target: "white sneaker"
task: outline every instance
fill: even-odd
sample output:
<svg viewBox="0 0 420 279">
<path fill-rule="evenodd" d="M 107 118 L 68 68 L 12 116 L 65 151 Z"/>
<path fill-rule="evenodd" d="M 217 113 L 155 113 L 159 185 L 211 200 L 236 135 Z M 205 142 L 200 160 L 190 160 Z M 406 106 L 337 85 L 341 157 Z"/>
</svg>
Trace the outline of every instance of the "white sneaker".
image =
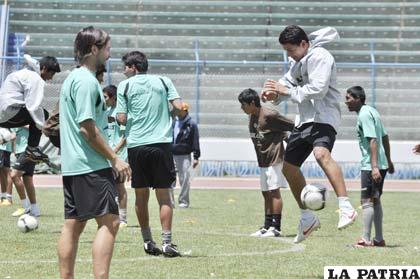
<svg viewBox="0 0 420 279">
<path fill-rule="evenodd" d="M 294 240 L 294 243 L 299 243 L 306 239 L 312 232 L 320 228 L 321 227 L 319 218 L 314 214 L 314 213 L 310 212 L 308 213 L 304 215 L 306 216 L 301 216 L 301 218 L 298 227 L 298 231 L 296 236 Z"/>
<path fill-rule="evenodd" d="M 262 235 L 264 235 L 268 230 L 263 227 L 262 227 L 254 233 L 253 233 L 249 236 L 256 237 L 262 237 Z"/>
<path fill-rule="evenodd" d="M 180 203 L 179 206 L 181 208 L 187 208 L 190 206 L 188 204 L 184 203 Z"/>
<path fill-rule="evenodd" d="M 260 236 L 263 237 L 281 237 L 282 235 L 281 236 L 281 231 L 278 230 L 273 227 L 271 227 L 267 230 L 268 231 Z"/>
<path fill-rule="evenodd" d="M 340 215 L 338 224 L 337 228 L 340 230 L 345 228 L 353 224 L 358 214 L 357 214 L 356 210 L 352 208 L 353 209 L 348 210 L 344 210 L 340 209 Z"/>
</svg>

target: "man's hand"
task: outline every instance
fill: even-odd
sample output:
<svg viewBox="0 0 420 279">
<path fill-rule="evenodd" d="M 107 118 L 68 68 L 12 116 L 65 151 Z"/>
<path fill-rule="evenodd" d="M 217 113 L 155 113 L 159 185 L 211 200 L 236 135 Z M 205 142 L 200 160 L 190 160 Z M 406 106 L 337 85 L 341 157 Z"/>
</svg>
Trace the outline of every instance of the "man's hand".
<svg viewBox="0 0 420 279">
<path fill-rule="evenodd" d="M 420 144 L 416 144 L 418 145 L 415 145 L 413 149 L 412 149 L 414 154 L 420 155 Z"/>
<path fill-rule="evenodd" d="M 131 178 L 131 169 L 128 163 L 125 162 L 118 157 L 116 156 L 111 161 L 112 166 L 115 171 L 116 171 L 118 179 L 119 180 L 117 181 L 122 183 L 130 180 Z"/>
<path fill-rule="evenodd" d="M 199 164 L 199 160 L 198 159 L 194 159 L 193 162 L 193 166 L 192 164 L 193 168 L 196 168 Z"/>
<path fill-rule="evenodd" d="M 267 79 L 264 84 L 261 95 L 263 102 L 270 101 L 275 101 L 280 96 L 288 96 L 288 88 L 283 84 L 279 82 L 269 79 Z"/>
<path fill-rule="evenodd" d="M 388 162 L 388 173 L 393 174 L 395 171 L 394 167 L 393 162 Z"/>
<path fill-rule="evenodd" d="M 372 177 L 375 182 L 379 183 L 381 181 L 382 177 L 381 175 L 378 167 L 372 167 Z"/>
</svg>

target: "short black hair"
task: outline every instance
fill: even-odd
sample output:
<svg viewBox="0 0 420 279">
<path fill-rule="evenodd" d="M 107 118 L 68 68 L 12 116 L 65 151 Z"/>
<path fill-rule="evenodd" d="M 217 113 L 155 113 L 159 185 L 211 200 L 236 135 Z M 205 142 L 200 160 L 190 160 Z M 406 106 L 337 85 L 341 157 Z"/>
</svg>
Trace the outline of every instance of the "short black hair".
<svg viewBox="0 0 420 279">
<path fill-rule="evenodd" d="M 309 41 L 308 37 L 305 31 L 300 27 L 296 25 L 289 25 L 281 32 L 279 36 L 279 40 L 280 44 L 284 45 L 285 44 L 299 45 L 303 41 L 309 42 Z"/>
<path fill-rule="evenodd" d="M 260 100 L 258 93 L 254 90 L 250 88 L 244 90 L 239 94 L 238 99 L 238 100 L 241 104 L 244 103 L 245 103 L 249 105 L 253 102 L 256 107 L 261 107 Z"/>
<path fill-rule="evenodd" d="M 145 54 L 139 51 L 133 51 L 124 55 L 122 58 L 124 65 L 131 67 L 134 65 L 138 72 L 142 73 L 146 73 L 148 70 L 148 62 L 147 58 Z"/>
<path fill-rule="evenodd" d="M 103 90 L 104 93 L 107 93 L 109 98 L 114 98 L 112 97 L 116 96 L 117 91 L 117 87 L 114 85 L 109 85 L 103 88 Z"/>
<path fill-rule="evenodd" d="M 57 57 L 50 56 L 46 56 L 42 58 L 41 58 L 40 62 L 39 60 L 40 70 L 41 70 L 45 68 L 47 71 L 56 73 L 61 71 L 59 64 L 56 58 Z"/>
<path fill-rule="evenodd" d="M 361 103 L 364 104 L 365 104 L 366 95 L 364 89 L 360 86 L 354 86 L 347 89 L 347 93 L 351 95 L 353 98 L 360 99 Z"/>
</svg>

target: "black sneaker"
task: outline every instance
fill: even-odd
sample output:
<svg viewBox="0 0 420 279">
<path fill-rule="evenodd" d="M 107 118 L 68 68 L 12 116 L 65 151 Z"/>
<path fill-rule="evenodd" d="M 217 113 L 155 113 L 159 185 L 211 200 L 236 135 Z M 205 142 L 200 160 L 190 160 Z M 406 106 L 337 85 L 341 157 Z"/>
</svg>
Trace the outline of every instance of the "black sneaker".
<svg viewBox="0 0 420 279">
<path fill-rule="evenodd" d="M 171 243 L 172 244 L 163 244 L 162 248 L 162 252 L 165 257 L 181 257 L 181 253 L 178 251 L 177 246 Z"/>
<path fill-rule="evenodd" d="M 148 241 L 144 242 L 144 250 L 147 254 L 155 256 L 158 256 L 163 253 L 162 252 L 156 245 L 157 244 L 153 241 Z"/>
<path fill-rule="evenodd" d="M 37 147 L 32 147 L 28 146 L 25 151 L 23 155 L 25 159 L 29 160 L 36 163 L 45 163 L 49 164 L 49 157 L 45 154 Z"/>
</svg>

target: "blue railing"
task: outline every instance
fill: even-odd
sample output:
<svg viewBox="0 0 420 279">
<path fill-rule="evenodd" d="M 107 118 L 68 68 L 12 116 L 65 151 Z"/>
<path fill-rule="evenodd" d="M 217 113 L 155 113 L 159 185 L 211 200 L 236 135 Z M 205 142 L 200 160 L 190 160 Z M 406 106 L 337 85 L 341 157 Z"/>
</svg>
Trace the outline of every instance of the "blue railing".
<svg viewBox="0 0 420 279">
<path fill-rule="evenodd" d="M 200 81 L 200 77 L 203 67 L 210 65 L 277 65 L 280 72 L 282 68 L 285 72 L 288 68 L 288 63 L 284 61 L 248 61 L 244 60 L 240 61 L 218 60 L 204 60 L 200 59 L 199 50 L 199 42 L 198 39 L 195 43 L 195 60 L 177 60 L 155 59 L 150 59 L 148 63 L 159 65 L 163 64 L 168 65 L 193 65 L 195 68 L 195 105 L 197 112 L 195 115 L 197 123 L 200 123 L 199 115 L 200 91 L 201 86 Z M 338 62 L 336 67 L 347 68 L 360 68 L 371 69 L 371 88 L 370 88 L 372 97 L 371 102 L 372 107 L 376 105 L 376 88 L 377 68 L 420 68 L 420 63 L 397 63 L 375 62 L 375 50 L 373 42 L 371 45 L 371 62 Z M 122 60 L 115 58 L 108 59 L 107 68 L 107 74 L 105 78 L 105 84 L 112 84 L 112 79 L 111 73 L 112 71 L 112 65 L 115 63 L 119 64 Z M 0 56 L 1 61 L 11 61 L 17 70 L 22 61 L 23 57 L 19 56 Z M 61 62 L 72 62 L 75 60 L 69 57 L 56 57 Z M 284 103 L 284 113 L 288 112 L 287 102 Z M 288 59 L 286 53 L 284 53 L 284 59 Z M 41 57 L 33 57 L 37 59 Z"/>
</svg>

